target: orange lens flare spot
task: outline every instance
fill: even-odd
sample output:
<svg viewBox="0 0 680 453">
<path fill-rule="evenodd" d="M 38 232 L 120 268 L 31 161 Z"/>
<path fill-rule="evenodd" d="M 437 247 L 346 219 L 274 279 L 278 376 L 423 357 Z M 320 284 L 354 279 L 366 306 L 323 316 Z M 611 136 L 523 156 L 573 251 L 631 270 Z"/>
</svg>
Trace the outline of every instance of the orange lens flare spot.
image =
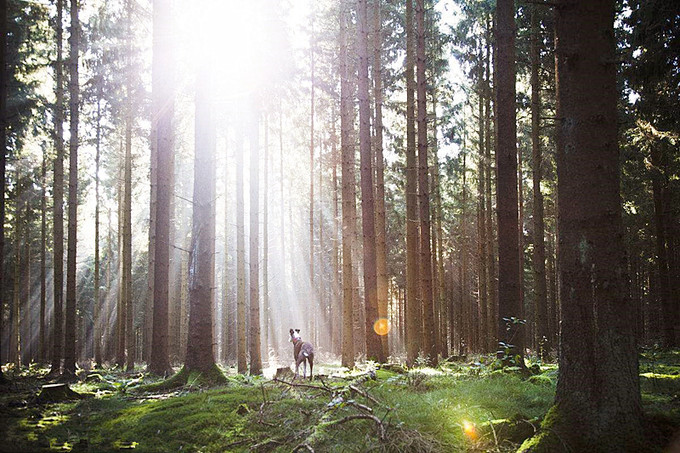
<svg viewBox="0 0 680 453">
<path fill-rule="evenodd" d="M 463 429 L 464 433 L 468 438 L 472 440 L 476 440 L 478 436 L 475 425 L 472 423 L 466 420 L 464 420 L 462 424 Z"/>
<path fill-rule="evenodd" d="M 388 320 L 384 318 L 380 318 L 375 322 L 373 327 L 376 334 L 382 336 L 386 335 L 389 333 L 390 329 L 389 321 Z"/>
</svg>

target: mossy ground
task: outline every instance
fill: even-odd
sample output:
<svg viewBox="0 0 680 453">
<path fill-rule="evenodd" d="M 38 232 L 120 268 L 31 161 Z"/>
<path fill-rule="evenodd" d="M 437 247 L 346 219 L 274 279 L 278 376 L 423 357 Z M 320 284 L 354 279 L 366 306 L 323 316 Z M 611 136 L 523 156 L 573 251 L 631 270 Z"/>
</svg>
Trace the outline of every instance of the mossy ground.
<svg viewBox="0 0 680 453">
<path fill-rule="evenodd" d="M 185 382 L 178 386 L 141 373 L 127 374 L 108 369 L 90 371 L 88 379 L 71 386 L 75 391 L 93 394 L 89 399 L 40 406 L 34 399 L 45 379 L 46 371 L 36 367 L 18 372 L 9 369 L 11 384 L 0 390 L 0 452 L 49 451 L 81 451 L 104 452 L 131 449 L 148 452 L 292 451 L 296 446 L 307 444 L 318 452 L 402 451 L 406 452 L 515 451 L 552 405 L 557 374 L 556 365 L 543 365 L 540 373 L 529 378 L 493 369 L 483 357 L 466 364 L 446 363 L 438 368 L 417 368 L 405 373 L 398 369 L 356 370 L 352 373 L 340 373 L 311 383 L 315 388 L 292 386 L 260 377 L 238 376 L 226 369 L 226 378 L 218 383 L 197 375 L 180 376 Z M 680 427 L 680 351 L 663 352 L 651 351 L 643 354 L 641 361 L 641 379 L 645 409 L 664 442 Z M 371 408 L 373 417 L 351 418 L 345 417 L 370 414 L 362 406 Z M 381 440 L 377 418 L 385 429 L 385 439 Z"/>
</svg>

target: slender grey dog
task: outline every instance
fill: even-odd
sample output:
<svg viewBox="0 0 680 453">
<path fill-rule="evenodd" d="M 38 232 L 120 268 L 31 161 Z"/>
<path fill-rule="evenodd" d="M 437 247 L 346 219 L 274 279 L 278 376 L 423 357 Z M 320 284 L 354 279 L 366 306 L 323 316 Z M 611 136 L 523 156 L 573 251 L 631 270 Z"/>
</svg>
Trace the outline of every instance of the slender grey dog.
<svg viewBox="0 0 680 453">
<path fill-rule="evenodd" d="M 309 363 L 310 369 L 310 380 L 312 379 L 312 375 L 314 358 L 314 349 L 310 342 L 303 342 L 300 335 L 300 329 L 291 329 L 289 330 L 290 336 L 289 342 L 292 342 L 294 347 L 293 351 L 294 359 L 296 364 L 295 377 L 299 376 L 299 365 L 303 363 L 303 378 L 306 378 L 306 364 Z"/>
</svg>

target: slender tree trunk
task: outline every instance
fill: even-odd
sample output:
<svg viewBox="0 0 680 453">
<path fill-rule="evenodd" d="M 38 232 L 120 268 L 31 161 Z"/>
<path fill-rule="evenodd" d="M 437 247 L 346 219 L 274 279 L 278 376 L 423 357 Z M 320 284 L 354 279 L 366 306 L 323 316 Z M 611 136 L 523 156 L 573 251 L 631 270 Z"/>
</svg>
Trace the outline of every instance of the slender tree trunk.
<svg viewBox="0 0 680 453">
<path fill-rule="evenodd" d="M 406 241 L 407 245 L 406 270 L 407 277 L 406 290 L 407 363 L 412 366 L 418 357 L 420 347 L 422 330 L 420 321 L 422 310 L 420 299 L 419 276 L 419 266 L 418 261 L 419 247 L 418 186 L 418 172 L 416 156 L 415 107 L 414 52 L 413 0 L 406 0 L 406 36 L 407 42 L 406 65 L 406 88 L 407 92 L 406 113 L 407 126 L 406 165 Z"/>
<path fill-rule="evenodd" d="M 495 240 L 492 201 L 492 183 L 495 178 L 493 166 L 492 152 L 492 143 L 493 137 L 491 131 L 492 122 L 491 101 L 493 96 L 491 84 L 492 75 L 490 67 L 492 39 L 491 35 L 492 31 L 491 16 L 487 16 L 485 35 L 485 55 L 484 59 L 485 71 L 484 91 L 485 95 L 484 121 L 485 133 L 485 192 L 485 228 L 486 248 L 485 252 L 487 287 L 487 328 L 484 333 L 488 338 L 483 343 L 489 351 L 496 351 L 498 346 L 497 339 L 498 311 L 498 293 L 496 263 L 496 247 L 497 241 Z"/>
<path fill-rule="evenodd" d="M 478 301 L 479 321 L 478 326 L 474 323 L 471 345 L 473 351 L 486 352 L 485 332 L 489 331 L 488 300 L 488 250 L 490 246 L 490 240 L 487 236 L 488 230 L 486 225 L 488 218 L 486 210 L 486 190 L 488 166 L 485 162 L 486 154 L 485 140 L 489 138 L 485 135 L 486 129 L 484 111 L 484 96 L 483 77 L 484 73 L 481 59 L 482 51 L 480 48 L 480 58 L 478 72 L 478 91 L 479 95 L 478 102 L 478 144 L 479 148 L 478 163 L 478 184 L 477 188 L 478 206 L 478 226 Z"/>
<path fill-rule="evenodd" d="M 153 264 L 150 268 L 153 272 L 153 313 L 151 317 L 152 333 L 147 338 L 150 342 L 149 370 L 156 374 L 163 375 L 171 371 L 168 347 L 169 323 L 170 226 L 171 200 L 174 187 L 170 184 L 173 180 L 174 141 L 173 130 L 174 99 L 173 87 L 174 83 L 172 46 L 168 40 L 172 32 L 171 2 L 165 0 L 154 0 L 153 9 L 153 26 L 154 42 L 152 68 L 152 101 L 153 105 L 152 138 L 152 160 L 155 156 L 156 162 L 152 162 L 152 174 L 154 167 L 156 172 L 155 209 L 155 214 L 154 231 Z"/>
<path fill-rule="evenodd" d="M 16 173 L 17 185 L 14 218 L 14 259 L 13 282 L 12 300 L 13 304 L 11 320 L 12 320 L 12 326 L 11 337 L 14 342 L 11 352 L 12 361 L 18 369 L 22 364 L 22 354 L 21 321 L 22 317 L 21 302 L 21 276 L 22 258 L 21 254 L 22 246 L 21 242 L 24 231 L 21 224 L 22 217 L 21 213 L 22 209 L 22 200 L 24 197 L 20 179 L 20 175 L 17 168 Z"/>
<path fill-rule="evenodd" d="M 118 171 L 118 192 L 117 196 L 118 208 L 118 221 L 117 238 L 118 260 L 117 266 L 118 270 L 117 318 L 117 342 L 116 363 L 121 368 L 125 365 L 126 337 L 127 319 L 127 311 L 125 305 L 125 288 L 123 280 L 124 270 L 123 250 L 124 212 L 124 203 L 125 193 L 124 178 L 124 144 L 121 142 L 121 149 L 119 166 Z"/>
<path fill-rule="evenodd" d="M 460 339 L 458 346 L 458 353 L 462 356 L 467 352 L 469 340 L 468 320 L 467 309 L 469 307 L 468 270 L 468 232 L 467 228 L 468 224 L 467 199 L 467 154 L 465 147 L 466 136 L 464 131 L 462 175 L 462 211 L 461 215 L 462 219 L 461 228 L 462 232 L 461 247 L 461 275 L 460 280 L 461 292 L 458 321 L 458 335 Z"/>
<path fill-rule="evenodd" d="M 69 184 L 68 207 L 68 241 L 67 264 L 67 281 L 65 321 L 64 374 L 75 375 L 76 367 L 76 296 L 77 270 L 76 263 L 77 241 L 78 172 L 78 162 L 79 90 L 79 33 L 80 33 L 78 0 L 71 0 L 70 56 L 69 60 L 70 74 L 69 84 L 70 100 L 70 129 L 69 152 Z"/>
<path fill-rule="evenodd" d="M 561 318 L 560 370 L 556 391 L 555 404 L 542 425 L 543 432 L 531 451 L 643 451 L 642 412 L 636 347 L 633 332 L 633 306 L 628 294 L 620 192 L 620 174 L 617 130 L 616 52 L 613 29 L 615 10 L 613 1 L 584 2 L 569 1 L 557 9 L 556 29 L 557 39 L 556 55 L 558 88 L 557 95 L 560 105 L 557 150 L 559 259 Z"/>
<path fill-rule="evenodd" d="M 269 235 L 268 230 L 269 214 L 268 210 L 269 186 L 269 128 L 268 115 L 265 113 L 264 124 L 264 154 L 263 158 L 264 164 L 263 216 L 263 222 L 262 245 L 263 250 L 262 265 L 262 291 L 263 311 L 262 322 L 264 334 L 262 342 L 265 360 L 268 364 L 269 361 L 269 355 L 270 339 L 269 335 L 271 318 L 269 296 L 269 270 L 268 266 L 269 260 Z"/>
<path fill-rule="evenodd" d="M 388 316 L 388 287 L 386 245 L 385 185 L 384 178 L 383 135 L 382 107 L 383 103 L 382 72 L 382 25 L 380 0 L 373 0 L 373 68 L 375 115 L 375 139 L 373 144 L 376 170 L 376 251 L 377 279 L 378 311 L 379 318 L 387 320 Z M 382 341 L 383 355 L 385 359 L 389 356 L 388 335 L 386 334 L 381 337 Z"/>
<path fill-rule="evenodd" d="M 520 322 L 522 314 L 520 298 L 518 204 L 515 87 L 515 41 L 514 2 L 510 0 L 499 0 L 496 12 L 495 45 L 496 119 L 496 159 L 498 176 L 497 181 L 497 206 L 499 249 L 499 308 L 498 335 L 499 341 L 505 344 L 501 354 L 506 362 L 519 355 L 519 362 L 515 365 L 523 367 L 523 329 Z"/>
<path fill-rule="evenodd" d="M 544 217 L 543 196 L 541 191 L 542 171 L 542 155 L 540 139 L 540 119 L 541 107 L 539 69 L 540 71 L 539 46 L 540 29 L 537 12 L 538 6 L 534 4 L 531 9 L 531 31 L 532 29 L 530 54 L 531 62 L 531 91 L 532 138 L 533 202 L 533 228 L 534 232 L 533 263 L 534 293 L 535 306 L 534 307 L 537 351 L 542 359 L 546 359 L 551 348 L 548 331 L 546 270 L 545 263 Z"/>
<path fill-rule="evenodd" d="M 63 209 L 64 173 L 63 167 L 64 153 L 63 124 L 64 120 L 63 77 L 63 58 L 62 54 L 63 30 L 63 0 L 57 0 L 57 23 L 56 28 L 57 56 L 55 64 L 56 91 L 55 110 L 55 148 L 56 154 L 53 164 L 53 234 L 54 238 L 53 253 L 53 262 L 54 306 L 53 311 L 54 315 L 52 330 L 53 339 L 52 343 L 53 347 L 51 365 L 51 374 L 58 374 L 61 369 L 61 363 L 63 356 L 63 343 L 64 339 L 63 320 L 63 273 L 64 251 Z"/>
<path fill-rule="evenodd" d="M 368 32 L 366 0 L 357 0 L 357 7 L 358 27 L 357 31 L 358 59 L 358 90 L 359 104 L 361 187 L 361 198 L 363 241 L 365 308 L 366 312 L 365 320 L 366 346 L 367 359 L 383 362 L 387 359 L 383 357 L 382 345 L 379 337 L 374 330 L 374 324 L 378 318 L 377 281 L 375 234 L 375 210 L 373 176 L 370 136 L 370 116 L 367 37 Z"/>
<path fill-rule="evenodd" d="M 236 160 L 236 196 L 237 204 L 236 208 L 237 248 L 237 317 L 237 366 L 239 374 L 244 374 L 248 372 L 247 362 L 246 322 L 245 279 L 245 254 L 244 211 L 243 163 L 244 155 L 242 128 L 242 122 L 238 122 L 236 129 L 236 140 L 235 144 Z"/>
<path fill-rule="evenodd" d="M 332 163 L 333 205 L 333 236 L 332 255 L 333 277 L 331 303 L 332 304 L 330 330 L 331 328 L 331 338 L 332 352 L 335 354 L 342 354 L 342 329 L 338 328 L 336 320 L 342 320 L 340 276 L 340 252 L 339 248 L 340 240 L 340 222 L 338 181 L 337 170 L 340 161 L 337 148 L 337 141 L 335 104 L 332 104 Z"/>
<path fill-rule="evenodd" d="M 353 278 L 354 272 L 352 246 L 356 225 L 355 163 L 354 148 L 351 142 L 351 91 L 347 64 L 348 42 L 347 32 L 349 11 L 345 0 L 341 0 L 340 11 L 340 49 L 339 53 L 340 67 L 341 93 L 340 99 L 341 123 L 342 186 L 342 295 L 342 366 L 350 368 L 354 368 L 353 320 L 354 316 L 353 311 L 354 297 Z"/>
<path fill-rule="evenodd" d="M 305 314 L 307 315 L 307 334 L 309 338 L 313 338 L 314 332 L 314 323 L 316 315 L 315 308 L 318 302 L 317 298 L 319 293 L 316 287 L 315 262 L 314 223 L 314 176 L 315 132 L 315 49 L 314 26 L 314 11 L 312 11 L 311 25 L 312 27 L 310 45 L 311 83 L 310 114 L 310 171 L 309 182 L 310 186 L 309 199 L 309 277 L 311 293 L 311 298 L 308 302 L 308 307 Z"/>
<path fill-rule="evenodd" d="M 4 253 L 5 237 L 4 233 L 5 211 L 5 186 L 6 156 L 7 149 L 6 140 L 7 123 L 6 125 L 7 112 L 6 109 L 7 99 L 6 73 L 4 70 L 0 72 L 0 257 L 4 257 Z M 6 47 L 7 35 L 7 0 L 0 0 L 0 68 L 5 68 L 7 51 Z M 4 274 L 5 268 L 4 259 L 0 259 L 0 313 L 4 313 L 4 309 L 6 298 L 6 292 Z M 2 353 L 5 329 L 4 328 L 4 316 L 0 316 L 0 363 L 5 363 Z M 5 379 L 2 371 L 0 367 L 0 383 L 4 383 Z"/>
<path fill-rule="evenodd" d="M 43 364 L 47 363 L 47 331 L 46 314 L 47 292 L 46 282 L 47 278 L 46 273 L 47 229 L 47 156 L 46 149 L 43 148 L 41 179 L 41 235 L 40 258 L 40 319 L 39 356 L 39 363 Z M 0 303 L 0 312 L 2 311 Z"/>
<path fill-rule="evenodd" d="M 429 178 L 427 131 L 426 84 L 425 32 L 424 21 L 425 13 L 424 0 L 416 0 L 415 14 L 417 26 L 416 34 L 417 42 L 416 48 L 417 96 L 418 147 L 419 175 L 418 187 L 420 220 L 420 279 L 423 313 L 423 351 L 431 365 L 436 365 L 438 351 L 436 350 L 435 335 L 434 305 L 432 286 L 432 277 L 430 209 Z"/>
<path fill-rule="evenodd" d="M 126 6 L 127 14 L 127 23 L 126 46 L 127 50 L 126 85 L 125 154 L 124 163 L 123 238 L 123 269 L 121 290 L 123 291 L 123 304 L 126 311 L 126 371 L 133 370 L 136 357 L 134 324 L 133 320 L 134 312 L 134 303 L 132 299 L 132 221 L 131 217 L 132 205 L 132 144 L 133 112 L 132 99 L 133 95 L 132 82 L 132 63 L 131 59 L 132 45 L 131 40 L 132 0 L 127 0 Z"/>
<path fill-rule="evenodd" d="M 250 287 L 250 318 L 249 333 L 250 375 L 260 375 L 262 371 L 260 329 L 260 306 L 259 249 L 259 113 L 252 104 L 253 111 L 249 122 L 250 136 L 250 203 L 249 207 L 250 219 L 250 232 L 249 236 L 250 246 L 250 255 L 249 259 L 250 275 L 249 281 Z"/>
<path fill-rule="evenodd" d="M 100 181 L 99 177 L 101 148 L 101 122 L 102 118 L 101 107 L 102 90 L 101 85 L 98 87 L 96 132 L 95 155 L 95 227 L 94 250 L 94 323 L 93 329 L 94 357 L 96 366 L 102 365 L 101 346 L 102 337 L 101 332 L 101 317 L 100 272 L 100 246 L 99 242 L 100 236 Z"/>
</svg>

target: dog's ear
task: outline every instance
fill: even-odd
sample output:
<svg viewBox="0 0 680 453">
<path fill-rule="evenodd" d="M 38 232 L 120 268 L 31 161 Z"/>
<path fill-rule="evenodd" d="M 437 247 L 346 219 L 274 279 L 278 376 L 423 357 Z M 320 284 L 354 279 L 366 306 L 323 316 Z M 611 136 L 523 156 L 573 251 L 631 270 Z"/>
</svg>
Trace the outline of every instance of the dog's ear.
<svg viewBox="0 0 680 453">
<path fill-rule="evenodd" d="M 300 329 L 296 329 L 294 330 L 298 333 L 300 333 Z"/>
<path fill-rule="evenodd" d="M 295 330 L 291 328 L 289 331 L 290 335 L 293 335 L 294 331 Z"/>
</svg>

